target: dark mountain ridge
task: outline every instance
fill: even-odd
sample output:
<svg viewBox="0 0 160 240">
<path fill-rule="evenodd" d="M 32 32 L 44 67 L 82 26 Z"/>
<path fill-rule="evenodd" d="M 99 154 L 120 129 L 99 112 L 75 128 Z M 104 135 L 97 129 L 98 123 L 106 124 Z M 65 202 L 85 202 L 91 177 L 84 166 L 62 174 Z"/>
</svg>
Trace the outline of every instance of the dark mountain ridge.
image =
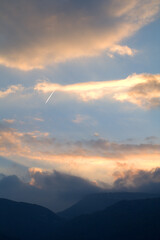
<svg viewBox="0 0 160 240">
<path fill-rule="evenodd" d="M 9 240 L 17 239 L 18 240 L 71 240 L 140 240 L 160 240 L 160 198 L 147 198 L 149 199 L 129 200 L 123 200 L 111 205 L 103 210 L 90 214 L 82 215 L 71 220 L 64 220 L 46 208 L 33 204 L 12 201 L 4 199 L 0 199 L 0 239 Z"/>
<path fill-rule="evenodd" d="M 62 221 L 59 216 L 58 216 L 54 213 L 46 208 L 42 207 L 38 205 L 20 202 L 17 202 L 5 199 L 0 199 L 0 232 L 9 237 L 15 237 L 19 239 L 45 239 L 45 237 L 49 237 L 54 231 L 58 224 L 60 224 Z"/>
<path fill-rule="evenodd" d="M 66 240 L 114 240 L 160 240 L 160 198 L 156 198 L 154 199 L 133 200 L 127 201 L 128 200 L 121 201 L 107 208 L 103 211 L 98 212 L 93 214 L 83 215 L 76 218 L 66 223 L 65 227 L 63 227 L 63 232 L 60 232 L 57 238 L 59 240 L 65 239 Z"/>
<path fill-rule="evenodd" d="M 105 208 L 110 206 L 120 201 L 125 200 L 129 200 L 144 199 L 151 198 L 160 197 L 160 195 L 156 194 L 143 193 L 137 192 L 103 192 L 105 193 L 91 194 L 89 195 L 84 198 L 69 208 L 64 210 L 64 211 L 56 213 L 58 214 L 58 215 L 67 219 L 70 219 L 79 216 L 83 214 L 89 214 L 98 211 L 104 210 Z"/>
</svg>

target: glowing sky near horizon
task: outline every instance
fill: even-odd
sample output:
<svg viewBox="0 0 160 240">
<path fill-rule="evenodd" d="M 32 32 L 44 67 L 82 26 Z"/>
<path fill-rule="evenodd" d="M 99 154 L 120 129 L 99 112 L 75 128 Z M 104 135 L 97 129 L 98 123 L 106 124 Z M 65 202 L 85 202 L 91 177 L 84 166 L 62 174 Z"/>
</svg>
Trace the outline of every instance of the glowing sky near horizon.
<svg viewBox="0 0 160 240">
<path fill-rule="evenodd" d="M 12 161 L 13 165 L 10 169 L 0 162 L 0 172 L 6 174 L 14 174 L 21 175 L 21 169 L 14 169 L 14 162 L 31 169 L 36 169 L 52 171 L 53 169 L 85 178 L 96 182 L 100 181 L 111 184 L 119 174 L 129 170 L 150 170 L 160 166 L 160 48 L 159 44 L 160 40 L 160 0 L 132 0 L 128 1 L 110 0 L 89 0 L 85 1 L 73 0 L 41 0 L 9 1 L 0 1 L 0 112 L 0 156 Z"/>
</svg>

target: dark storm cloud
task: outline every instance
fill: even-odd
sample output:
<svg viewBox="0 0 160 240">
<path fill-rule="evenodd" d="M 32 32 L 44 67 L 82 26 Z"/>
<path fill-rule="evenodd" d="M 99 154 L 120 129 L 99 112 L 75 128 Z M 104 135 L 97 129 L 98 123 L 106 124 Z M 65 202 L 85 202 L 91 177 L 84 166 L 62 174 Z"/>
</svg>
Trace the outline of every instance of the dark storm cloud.
<svg viewBox="0 0 160 240">
<path fill-rule="evenodd" d="M 2 176 L 0 180 L 0 197 L 7 198 L 18 201 L 22 201 L 39 204 L 43 206 L 47 207 L 54 211 L 57 211 L 68 207 L 80 199 L 84 196 L 91 193 L 98 192 L 102 189 L 96 186 L 93 182 L 86 180 L 82 178 L 62 173 L 55 171 L 53 173 L 43 172 L 37 172 L 31 171 L 30 174 L 31 179 L 30 183 L 26 183 L 21 180 L 16 175 L 10 176 Z"/>
</svg>

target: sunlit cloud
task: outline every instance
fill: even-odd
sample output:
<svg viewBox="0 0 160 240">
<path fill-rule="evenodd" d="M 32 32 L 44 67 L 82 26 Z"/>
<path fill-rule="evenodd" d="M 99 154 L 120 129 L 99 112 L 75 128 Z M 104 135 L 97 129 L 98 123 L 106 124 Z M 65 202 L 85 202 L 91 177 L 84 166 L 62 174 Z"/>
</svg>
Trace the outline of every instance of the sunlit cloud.
<svg viewBox="0 0 160 240">
<path fill-rule="evenodd" d="M 15 119 L 3 119 L 3 122 L 11 124 L 15 122 Z"/>
<path fill-rule="evenodd" d="M 112 48 L 111 46 L 107 53 L 108 56 L 112 58 L 113 58 L 115 53 L 124 56 L 122 55 L 134 56 L 137 52 L 137 50 L 129 48 L 128 46 L 114 45 Z"/>
<path fill-rule="evenodd" d="M 89 117 L 85 115 L 79 114 L 75 115 L 77 116 L 71 121 L 77 124 L 81 123 L 89 119 Z"/>
<path fill-rule="evenodd" d="M 100 179 L 106 182 L 113 182 L 113 177 L 112 175 L 115 170 L 120 169 L 137 169 L 137 167 L 141 169 L 150 169 L 159 165 L 160 161 L 160 145 L 151 143 L 132 144 L 113 142 L 104 139 L 88 140 L 77 141 L 56 139 L 52 137 L 46 132 L 32 131 L 34 132 L 21 132 L 15 129 L 1 126 L 0 133 L 0 150 L 2 156 L 13 159 L 22 164 L 30 168 L 34 167 L 39 169 L 50 169 L 54 168 L 61 171 L 68 172 L 92 179 Z M 23 159 L 29 159 L 24 161 Z"/>
<path fill-rule="evenodd" d="M 33 119 L 36 121 L 43 122 L 45 120 L 42 118 L 34 117 Z"/>
<path fill-rule="evenodd" d="M 0 98 L 4 98 L 11 94 L 13 94 L 17 92 L 21 91 L 25 88 L 21 87 L 23 86 L 19 84 L 20 85 L 12 85 L 10 86 L 6 89 L 4 89 L 0 90 Z"/>
<path fill-rule="evenodd" d="M 127 191 L 125 190 L 134 191 L 153 192 L 159 192 L 160 178 L 160 168 L 154 168 L 150 170 L 139 170 L 131 169 L 127 171 L 115 172 L 114 175 L 115 175 L 114 188 L 120 190 Z"/>
<path fill-rule="evenodd" d="M 17 68 L 24 70 L 31 70 L 35 68 L 43 69 L 46 65 L 81 57 L 92 57 L 111 50 L 111 54 L 117 53 L 121 55 L 133 55 L 135 51 L 128 47 L 118 45 L 123 40 L 131 36 L 145 25 L 154 20 L 159 10 L 160 5 L 159 0 L 142 0 L 121 1 L 115 0 L 111 1 L 107 0 L 81 2 L 81 4 L 77 1 L 59 1 L 58 4 L 56 0 L 38 1 L 27 0 L 20 1 L 17 0 L 9 2 L 1 2 L 0 7 L 0 32 L 2 39 L 0 46 L 0 63 L 6 67 Z"/>
<path fill-rule="evenodd" d="M 141 107 L 152 108 L 159 107 L 160 105 L 160 75 L 156 75 L 158 76 L 146 76 L 146 82 L 143 82 L 136 85 L 130 89 L 129 89 L 128 93 L 123 95 L 120 95 L 116 98 L 119 99 L 121 101 L 128 101 L 137 105 Z"/>
<path fill-rule="evenodd" d="M 95 132 L 94 135 L 95 137 L 99 137 L 101 135 L 97 132 Z"/>
<path fill-rule="evenodd" d="M 97 100 L 106 97 L 117 101 L 124 102 L 126 101 L 135 104 L 140 107 L 149 108 L 156 107 L 160 106 L 160 74 L 133 74 L 125 79 L 119 80 L 110 81 L 92 82 L 79 83 L 68 85 L 63 85 L 47 82 L 40 82 L 36 85 L 34 89 L 41 92 L 46 93 L 54 91 L 58 91 L 76 95 L 83 101 Z"/>
</svg>

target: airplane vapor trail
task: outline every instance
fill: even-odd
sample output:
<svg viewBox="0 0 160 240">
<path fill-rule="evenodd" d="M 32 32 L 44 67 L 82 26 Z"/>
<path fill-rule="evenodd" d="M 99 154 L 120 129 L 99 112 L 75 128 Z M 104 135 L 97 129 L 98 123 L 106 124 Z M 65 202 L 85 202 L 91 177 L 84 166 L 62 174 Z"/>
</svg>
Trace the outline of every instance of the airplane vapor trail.
<svg viewBox="0 0 160 240">
<path fill-rule="evenodd" d="M 49 95 L 49 96 L 46 101 L 45 104 L 48 102 L 52 95 L 53 95 L 54 91 Z"/>
</svg>

